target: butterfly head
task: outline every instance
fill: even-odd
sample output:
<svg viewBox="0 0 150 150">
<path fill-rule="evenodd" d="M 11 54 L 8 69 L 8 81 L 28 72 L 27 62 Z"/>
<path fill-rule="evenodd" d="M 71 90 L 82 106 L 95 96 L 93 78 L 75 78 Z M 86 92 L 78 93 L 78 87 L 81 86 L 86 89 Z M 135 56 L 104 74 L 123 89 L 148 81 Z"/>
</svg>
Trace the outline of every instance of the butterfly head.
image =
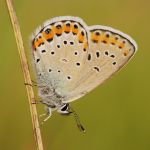
<svg viewBox="0 0 150 150">
<path fill-rule="evenodd" d="M 72 113 L 71 109 L 70 111 L 69 103 L 64 103 L 62 106 L 57 109 L 57 112 L 63 115 L 68 115 Z"/>
</svg>

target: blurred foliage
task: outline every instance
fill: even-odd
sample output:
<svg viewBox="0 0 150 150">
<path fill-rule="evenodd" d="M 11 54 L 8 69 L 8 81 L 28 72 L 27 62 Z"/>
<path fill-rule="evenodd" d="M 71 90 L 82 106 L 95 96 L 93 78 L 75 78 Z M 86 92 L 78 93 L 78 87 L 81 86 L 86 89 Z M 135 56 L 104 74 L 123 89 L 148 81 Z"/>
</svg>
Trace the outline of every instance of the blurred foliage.
<svg viewBox="0 0 150 150">
<path fill-rule="evenodd" d="M 57 16 L 69 15 L 78 16 L 84 19 L 88 25 L 99 24 L 111 26 L 131 35 L 138 42 L 139 50 L 133 59 L 124 69 L 103 85 L 99 87 L 89 94 L 79 100 L 72 103 L 73 107 L 78 113 L 87 130 L 86 134 L 80 133 L 76 127 L 75 120 L 71 117 L 63 117 L 56 113 L 53 114 L 52 118 L 41 127 L 45 149 L 60 150 L 79 150 L 83 149 L 90 150 L 90 149 L 97 150 L 150 150 L 150 95 L 149 96 L 150 84 L 150 57 L 149 39 L 150 31 L 150 20 L 148 19 L 150 14 L 150 1 L 148 0 L 131 1 L 111 0 L 107 1 L 103 0 L 81 0 L 72 1 L 74 0 L 53 1 L 45 0 L 40 1 L 34 0 L 14 0 L 14 3 L 20 24 L 26 50 L 27 55 L 30 63 L 30 54 L 29 37 L 36 27 L 41 24 L 47 19 Z M 0 58 L 0 128 L 0 149 L 5 150 L 34 150 L 34 140 L 32 132 L 32 125 L 22 71 L 21 70 L 19 57 L 5 1 L 1 0 L 0 11 L 0 47 L 1 51 Z M 39 113 L 42 113 L 44 110 L 42 105 L 37 105 Z"/>
</svg>

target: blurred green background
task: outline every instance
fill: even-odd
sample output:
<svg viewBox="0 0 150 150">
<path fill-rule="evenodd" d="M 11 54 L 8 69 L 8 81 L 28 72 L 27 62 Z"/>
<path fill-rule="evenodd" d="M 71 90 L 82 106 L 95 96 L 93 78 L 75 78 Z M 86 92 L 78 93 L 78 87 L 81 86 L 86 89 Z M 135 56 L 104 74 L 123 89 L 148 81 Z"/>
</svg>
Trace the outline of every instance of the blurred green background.
<svg viewBox="0 0 150 150">
<path fill-rule="evenodd" d="M 63 117 L 56 113 L 53 114 L 52 118 L 41 127 L 42 134 L 45 150 L 102 150 L 150 150 L 150 41 L 150 18 L 150 0 L 127 0 L 123 1 L 119 0 L 65 0 L 61 1 L 39 0 L 14 0 L 14 3 L 20 24 L 24 42 L 27 55 L 29 60 L 30 56 L 29 37 L 36 27 L 43 23 L 47 19 L 57 16 L 69 15 L 78 16 L 84 19 L 88 25 L 99 24 L 111 26 L 120 30 L 132 36 L 137 42 L 139 49 L 132 61 L 120 72 L 107 82 L 79 100 L 72 103 L 73 107 L 78 113 L 87 131 L 85 135 L 79 132 L 75 123 L 74 118 L 70 117 Z M 35 150 L 30 113 L 25 86 L 18 53 L 5 1 L 4 0 L 0 0 L 0 84 L 0 150 Z M 38 106 L 39 114 L 45 111 L 43 105 Z"/>
</svg>

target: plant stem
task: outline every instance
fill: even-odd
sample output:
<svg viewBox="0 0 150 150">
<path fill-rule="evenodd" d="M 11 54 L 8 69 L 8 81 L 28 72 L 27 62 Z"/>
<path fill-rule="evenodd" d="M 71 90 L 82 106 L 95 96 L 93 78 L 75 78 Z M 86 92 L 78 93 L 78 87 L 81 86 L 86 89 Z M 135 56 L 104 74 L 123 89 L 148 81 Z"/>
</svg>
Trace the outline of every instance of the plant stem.
<svg viewBox="0 0 150 150">
<path fill-rule="evenodd" d="M 20 58 L 22 69 L 24 77 L 25 83 L 28 83 L 29 85 L 26 85 L 26 87 L 29 103 L 31 115 L 32 120 L 33 130 L 34 135 L 37 147 L 38 150 L 44 150 L 42 140 L 41 133 L 39 125 L 38 116 L 36 106 L 37 105 L 31 103 L 35 100 L 34 92 L 33 91 L 33 87 L 31 86 L 30 85 L 32 85 L 31 77 L 30 75 L 29 68 L 27 60 L 25 53 L 25 48 L 24 50 L 23 42 L 20 29 L 19 23 L 13 6 L 12 0 L 6 0 L 7 5 L 10 16 L 11 21 L 14 32 L 15 37 L 17 45 Z"/>
</svg>

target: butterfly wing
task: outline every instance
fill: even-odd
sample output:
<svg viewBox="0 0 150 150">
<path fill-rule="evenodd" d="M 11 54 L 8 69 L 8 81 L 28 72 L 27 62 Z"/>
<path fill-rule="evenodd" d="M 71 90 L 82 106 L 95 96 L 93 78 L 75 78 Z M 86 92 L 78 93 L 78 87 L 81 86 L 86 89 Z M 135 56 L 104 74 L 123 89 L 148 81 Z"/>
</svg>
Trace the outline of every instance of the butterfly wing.
<svg viewBox="0 0 150 150">
<path fill-rule="evenodd" d="M 116 72 L 122 68 L 130 59 L 134 54 L 137 48 L 135 42 L 127 35 L 117 30 L 113 29 L 109 27 L 101 26 L 94 26 L 88 27 L 80 18 L 74 17 L 57 17 L 46 22 L 42 27 L 38 28 L 32 39 L 33 52 L 34 60 L 38 82 L 39 86 L 43 86 L 47 85 L 51 90 L 55 92 L 62 97 L 64 97 L 63 102 L 70 102 L 84 95 L 102 83 Z M 42 93 L 40 96 L 43 97 Z"/>
<path fill-rule="evenodd" d="M 50 20 L 45 23 L 42 27 L 38 28 L 35 34 L 33 35 L 32 42 L 34 61 L 39 86 L 43 86 L 47 85 L 51 90 L 55 90 L 56 93 L 62 97 L 66 97 L 69 93 L 73 86 L 74 88 L 76 83 L 76 82 L 80 76 L 81 73 L 84 67 L 85 61 L 87 56 L 88 38 L 87 27 L 85 23 L 79 18 L 75 17 L 59 17 Z M 40 96 L 42 97 L 42 93 Z"/>
<path fill-rule="evenodd" d="M 92 26 L 88 28 L 89 32 L 89 42 L 88 53 L 86 59 L 86 63 L 84 68 L 82 71 L 83 73 L 72 90 L 72 91 L 68 97 L 67 103 L 68 102 L 70 102 L 81 97 L 92 90 L 99 85 L 103 83 L 106 79 L 110 78 L 113 74 L 120 70 L 131 58 L 134 54 L 136 52 L 137 48 L 136 44 L 132 38 L 125 34 L 117 30 L 110 28 L 111 27 L 100 26 L 96 25 L 98 26 Z"/>
</svg>

